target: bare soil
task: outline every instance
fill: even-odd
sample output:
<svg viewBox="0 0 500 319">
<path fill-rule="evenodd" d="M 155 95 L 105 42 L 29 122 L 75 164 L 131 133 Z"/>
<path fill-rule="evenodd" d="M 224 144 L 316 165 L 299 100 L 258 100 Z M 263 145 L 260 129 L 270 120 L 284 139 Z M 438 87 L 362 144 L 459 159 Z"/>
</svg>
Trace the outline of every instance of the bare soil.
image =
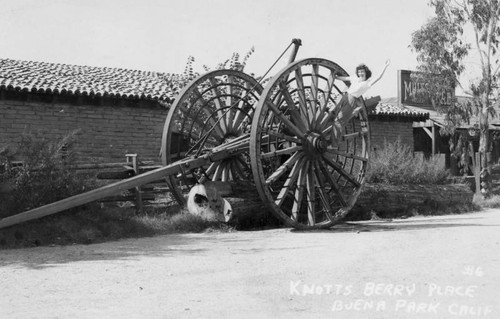
<svg viewBox="0 0 500 319">
<path fill-rule="evenodd" d="M 500 209 L 470 214 L 346 223 L 325 231 L 304 232 L 287 229 L 224 233 L 186 234 L 124 240 L 99 244 L 28 248 L 0 251 L 0 318 L 479 318 L 500 318 Z"/>
</svg>

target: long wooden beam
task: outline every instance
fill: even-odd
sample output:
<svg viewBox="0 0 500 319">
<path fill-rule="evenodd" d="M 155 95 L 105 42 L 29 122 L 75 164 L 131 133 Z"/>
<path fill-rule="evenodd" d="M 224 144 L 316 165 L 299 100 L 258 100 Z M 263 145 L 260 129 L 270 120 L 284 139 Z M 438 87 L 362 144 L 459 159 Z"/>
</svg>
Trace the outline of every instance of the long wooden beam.
<svg viewBox="0 0 500 319">
<path fill-rule="evenodd" d="M 234 153 L 234 151 L 224 149 L 219 151 L 201 156 L 197 158 L 188 158 L 157 169 L 114 183 L 80 194 L 24 212 L 15 215 L 0 219 L 0 229 L 31 220 L 54 214 L 71 208 L 79 206 L 110 196 L 114 195 L 126 190 L 152 182 L 157 181 L 161 178 L 170 175 L 180 173 L 183 169 L 201 167 L 211 162 L 220 160 L 226 158 Z"/>
</svg>

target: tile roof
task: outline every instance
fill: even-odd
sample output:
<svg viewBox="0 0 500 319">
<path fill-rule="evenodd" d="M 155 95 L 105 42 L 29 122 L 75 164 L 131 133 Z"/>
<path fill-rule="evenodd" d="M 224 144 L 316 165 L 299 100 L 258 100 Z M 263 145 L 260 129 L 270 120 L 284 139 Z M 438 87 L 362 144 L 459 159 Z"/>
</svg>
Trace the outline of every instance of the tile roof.
<svg viewBox="0 0 500 319">
<path fill-rule="evenodd" d="M 370 114 L 393 117 L 402 117 L 411 119 L 415 121 L 423 121 L 429 118 L 429 113 L 424 111 L 410 109 L 403 106 L 393 105 L 395 104 L 385 103 L 379 102 L 375 107 L 375 108 L 369 111 L 369 115 Z"/>
<path fill-rule="evenodd" d="M 156 100 L 165 101 L 169 103 L 173 101 L 173 97 L 182 89 L 182 76 L 168 73 L 153 72 L 116 68 L 82 66 L 74 65 L 4 59 L 0 59 L 0 89 L 61 94 L 105 96 L 119 98 Z"/>
<path fill-rule="evenodd" d="M 447 122 L 445 113 L 440 113 L 432 107 L 426 107 L 405 105 L 405 107 L 413 111 L 418 112 L 428 112 L 430 121 L 431 120 L 437 125 L 441 126 L 445 126 Z M 468 123 L 463 123 L 457 126 L 458 129 L 467 129 L 471 127 L 479 127 L 479 117 L 476 115 L 472 115 L 470 118 Z M 490 116 L 488 123 L 490 129 L 496 129 L 496 130 L 500 129 L 500 118 L 497 116 Z M 497 114 L 500 114 L 500 110 L 496 109 Z"/>
</svg>

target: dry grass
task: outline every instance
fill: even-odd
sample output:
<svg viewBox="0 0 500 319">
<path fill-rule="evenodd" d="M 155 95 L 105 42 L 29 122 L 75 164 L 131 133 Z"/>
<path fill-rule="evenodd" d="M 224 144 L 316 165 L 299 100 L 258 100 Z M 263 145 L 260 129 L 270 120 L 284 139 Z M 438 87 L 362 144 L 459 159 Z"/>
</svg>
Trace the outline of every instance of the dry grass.
<svg viewBox="0 0 500 319">
<path fill-rule="evenodd" d="M 182 209 L 172 214 L 162 213 L 161 209 L 142 215 L 137 215 L 130 210 L 120 209 L 101 209 L 95 206 L 79 211 L 62 213 L 29 222 L 24 223 L 0 230 L 0 249 L 40 246 L 80 244 L 89 244 L 125 238 L 136 238 L 177 233 L 222 232 L 234 231 L 234 228 L 223 223 L 204 220 L 200 217 L 187 214 Z"/>
</svg>

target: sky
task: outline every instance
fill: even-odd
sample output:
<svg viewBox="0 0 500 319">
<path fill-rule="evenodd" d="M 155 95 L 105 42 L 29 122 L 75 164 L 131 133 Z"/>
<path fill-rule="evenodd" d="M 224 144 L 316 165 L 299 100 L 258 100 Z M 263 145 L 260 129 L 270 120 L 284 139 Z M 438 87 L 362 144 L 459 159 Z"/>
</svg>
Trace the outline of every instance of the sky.
<svg viewBox="0 0 500 319">
<path fill-rule="evenodd" d="M 397 97 L 397 70 L 414 70 L 417 64 L 416 55 L 409 47 L 412 33 L 420 28 L 433 14 L 427 0 L 66 0 L 0 0 L 0 58 L 69 64 L 132 69 L 170 73 L 183 73 L 189 56 L 195 57 L 194 70 L 203 73 L 203 64 L 213 69 L 219 63 L 229 59 L 235 51 L 243 56 L 253 47 L 255 51 L 248 62 L 244 72 L 258 76 L 264 75 L 295 37 L 303 40 L 296 59 L 311 58 L 322 58 L 333 61 L 352 74 L 359 63 L 366 63 L 375 75 L 380 74 L 386 60 L 390 58 L 391 64 L 382 78 L 365 96 Z M 268 74 L 276 74 L 287 65 L 289 50 Z"/>
</svg>

